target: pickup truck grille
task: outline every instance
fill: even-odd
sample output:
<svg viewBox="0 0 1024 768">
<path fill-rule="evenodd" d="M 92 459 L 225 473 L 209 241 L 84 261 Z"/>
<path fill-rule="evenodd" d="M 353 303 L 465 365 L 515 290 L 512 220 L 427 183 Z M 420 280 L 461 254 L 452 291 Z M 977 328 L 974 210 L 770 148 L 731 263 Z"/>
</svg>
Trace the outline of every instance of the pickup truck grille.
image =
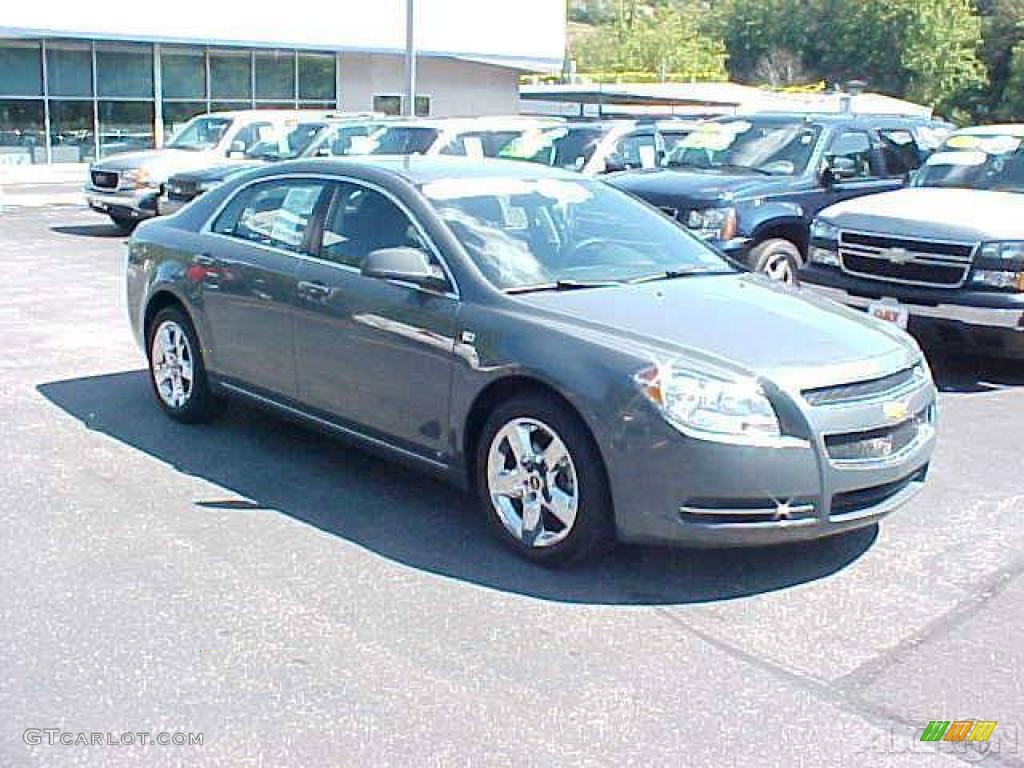
<svg viewBox="0 0 1024 768">
<path fill-rule="evenodd" d="M 176 180 L 172 179 L 167 184 L 165 189 L 168 199 L 187 203 L 199 195 L 199 191 L 198 186 L 195 182 L 189 181 Z"/>
<path fill-rule="evenodd" d="M 114 191 L 119 187 L 119 173 L 111 171 L 91 170 L 91 181 L 94 188 Z"/>
<path fill-rule="evenodd" d="M 870 279 L 930 287 L 959 288 L 965 283 L 972 262 L 975 244 L 945 241 L 937 241 L 874 235 L 856 232 L 842 231 L 839 240 L 839 253 L 843 271 L 849 274 Z"/>
</svg>

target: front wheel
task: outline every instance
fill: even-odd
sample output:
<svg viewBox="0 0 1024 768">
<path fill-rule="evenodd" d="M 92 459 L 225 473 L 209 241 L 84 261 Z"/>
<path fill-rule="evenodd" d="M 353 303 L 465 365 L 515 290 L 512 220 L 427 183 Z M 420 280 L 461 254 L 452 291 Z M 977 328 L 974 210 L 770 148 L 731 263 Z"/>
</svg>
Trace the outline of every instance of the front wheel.
<svg viewBox="0 0 1024 768">
<path fill-rule="evenodd" d="M 121 234 L 125 235 L 129 235 L 133 233 L 138 223 L 138 221 L 134 219 L 121 216 L 110 215 L 109 217 L 111 221 Z"/>
<path fill-rule="evenodd" d="M 490 416 L 479 441 L 476 459 L 477 487 L 481 503 L 500 537 L 525 558 L 543 565 L 556 566 L 590 559 L 610 548 L 614 541 L 614 527 L 609 489 L 602 460 L 592 439 L 576 415 L 551 397 L 529 395 L 514 398 L 500 405 Z"/>
<path fill-rule="evenodd" d="M 763 273 L 771 279 L 791 285 L 798 285 L 797 271 L 803 261 L 798 247 L 790 241 L 780 238 L 773 238 L 760 243 L 751 250 L 751 261 L 754 267 L 755 271 Z"/>
<path fill-rule="evenodd" d="M 187 315 L 178 307 L 169 307 L 158 312 L 152 323 L 148 344 L 150 379 L 154 394 L 159 405 L 172 419 L 187 423 L 198 423 L 211 420 L 222 408 L 222 402 L 210 389 L 203 360 L 196 333 Z"/>
</svg>

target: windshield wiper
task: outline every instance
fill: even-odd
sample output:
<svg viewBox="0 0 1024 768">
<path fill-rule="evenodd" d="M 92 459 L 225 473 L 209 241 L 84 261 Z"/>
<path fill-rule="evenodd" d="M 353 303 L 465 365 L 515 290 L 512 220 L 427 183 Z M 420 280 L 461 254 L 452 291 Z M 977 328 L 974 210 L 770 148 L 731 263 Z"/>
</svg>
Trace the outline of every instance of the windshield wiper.
<svg viewBox="0 0 1024 768">
<path fill-rule="evenodd" d="M 704 276 L 734 274 L 733 270 L 692 268 L 684 269 L 671 269 L 634 278 L 627 281 L 628 284 L 640 284 L 657 281 L 697 276 Z"/>
<path fill-rule="evenodd" d="M 587 281 L 567 279 L 562 279 L 557 281 L 512 287 L 505 289 L 505 294 L 516 294 L 546 291 L 563 291 L 616 286 L 621 285 L 621 281 L 612 281 L 608 280 L 598 281 Z"/>
</svg>

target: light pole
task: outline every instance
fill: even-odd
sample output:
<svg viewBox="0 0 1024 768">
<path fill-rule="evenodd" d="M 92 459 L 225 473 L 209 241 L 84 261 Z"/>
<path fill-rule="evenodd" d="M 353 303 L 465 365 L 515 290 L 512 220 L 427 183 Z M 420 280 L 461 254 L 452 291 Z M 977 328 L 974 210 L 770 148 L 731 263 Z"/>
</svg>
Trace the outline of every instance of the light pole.
<svg viewBox="0 0 1024 768">
<path fill-rule="evenodd" d="M 406 0 L 406 43 L 405 70 L 406 90 L 403 114 L 410 117 L 415 116 L 416 88 L 416 52 L 415 29 L 415 0 Z"/>
</svg>

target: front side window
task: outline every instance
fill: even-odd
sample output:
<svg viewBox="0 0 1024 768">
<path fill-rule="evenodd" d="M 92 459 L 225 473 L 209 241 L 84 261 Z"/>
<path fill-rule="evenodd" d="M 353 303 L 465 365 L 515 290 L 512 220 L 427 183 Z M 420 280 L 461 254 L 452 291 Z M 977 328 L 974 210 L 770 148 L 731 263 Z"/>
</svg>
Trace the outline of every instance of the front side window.
<svg viewBox="0 0 1024 768">
<path fill-rule="evenodd" d="M 656 164 L 656 150 L 654 136 L 650 134 L 630 134 L 617 141 L 613 151 L 624 169 L 653 168 Z"/>
<path fill-rule="evenodd" d="M 401 155 L 422 154 L 428 151 L 439 135 L 439 130 L 423 126 L 389 126 L 379 130 L 371 137 L 367 147 L 367 153 L 377 155 Z"/>
<path fill-rule="evenodd" d="M 826 155 L 826 162 L 829 167 L 841 170 L 843 179 L 865 179 L 873 176 L 872 161 L 872 150 L 870 138 L 866 133 L 858 131 L 848 131 L 835 138 Z"/>
<path fill-rule="evenodd" d="M 317 135 L 315 139 L 301 154 L 305 157 L 327 157 L 344 156 L 356 154 L 366 154 L 368 150 L 369 135 L 375 130 L 377 126 L 366 124 L 353 124 L 328 127 Z"/>
<path fill-rule="evenodd" d="M 560 179 L 464 179 L 444 179 L 424 185 L 423 192 L 484 275 L 499 289 L 514 290 L 626 282 L 672 276 L 729 273 L 734 271 L 719 255 L 662 214 L 626 194 L 599 182 Z"/>
<path fill-rule="evenodd" d="M 950 136 L 940 150 L 929 157 L 914 179 L 914 186 L 977 189 L 1024 193 L 1024 153 L 1021 137 L 996 134 L 955 134 Z"/>
<path fill-rule="evenodd" d="M 475 131 L 457 134 L 439 153 L 446 155 L 465 156 L 478 158 L 487 157 L 491 158 L 497 157 L 504 148 L 521 135 L 523 131 Z"/>
<path fill-rule="evenodd" d="M 804 121 L 781 121 L 777 119 L 736 119 L 702 124 L 678 143 L 667 158 L 666 165 L 687 170 L 733 172 L 777 176 L 796 176 L 804 172 L 813 155 L 821 129 Z"/>
<path fill-rule="evenodd" d="M 268 122 L 256 122 L 242 126 L 232 139 L 230 151 L 240 151 L 246 154 L 258 145 L 272 143 L 276 144 L 278 132 L 274 125 Z"/>
<path fill-rule="evenodd" d="M 340 264 L 360 269 L 368 253 L 383 248 L 408 247 L 429 251 L 409 217 L 387 196 L 374 190 L 352 183 L 341 183 L 325 222 L 320 254 L 321 258 Z"/>
<path fill-rule="evenodd" d="M 214 224 L 212 231 L 242 240 L 300 253 L 305 251 L 305 242 L 310 222 L 327 186 L 326 182 L 319 180 L 278 180 L 256 184 L 241 191 L 224 210 Z"/>
<path fill-rule="evenodd" d="M 213 149 L 219 144 L 232 122 L 230 118 L 207 116 L 195 118 L 189 122 L 165 145 L 171 148 L 198 151 Z"/>
</svg>

